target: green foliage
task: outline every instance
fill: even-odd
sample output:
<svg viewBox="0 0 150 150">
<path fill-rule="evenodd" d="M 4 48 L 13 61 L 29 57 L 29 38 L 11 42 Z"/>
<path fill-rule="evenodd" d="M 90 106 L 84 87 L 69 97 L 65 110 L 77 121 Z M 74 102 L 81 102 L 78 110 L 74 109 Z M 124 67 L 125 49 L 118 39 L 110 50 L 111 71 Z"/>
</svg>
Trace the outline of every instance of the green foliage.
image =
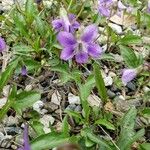
<svg viewBox="0 0 150 150">
<path fill-rule="evenodd" d="M 100 119 L 96 121 L 95 124 L 104 126 L 108 129 L 113 130 L 115 130 L 115 126 L 111 123 L 105 119 Z"/>
<path fill-rule="evenodd" d="M 107 101 L 107 94 L 104 81 L 102 77 L 99 65 L 95 63 L 94 66 L 94 73 L 96 84 L 96 86 L 98 90 L 100 96 L 104 103 L 105 102 Z"/>
<path fill-rule="evenodd" d="M 0 111 L 0 121 L 1 121 L 9 109 L 12 105 L 14 101 L 16 94 L 16 90 L 17 92 L 16 86 L 13 86 L 13 87 L 7 99 L 7 102 Z"/>
<path fill-rule="evenodd" d="M 36 14 L 36 6 L 34 4 L 34 0 L 27 0 L 26 3 L 25 10 L 26 20 L 29 25 L 31 25 L 31 24 L 33 21 Z"/>
<path fill-rule="evenodd" d="M 0 78 L 0 94 L 1 92 L 2 91 L 4 86 L 5 86 L 12 75 L 18 64 L 19 59 L 15 59 L 17 60 L 12 61 L 9 65 L 4 72 L 1 73 Z"/>
<path fill-rule="evenodd" d="M 122 120 L 120 126 L 121 124 L 121 130 L 117 144 L 119 146 L 120 150 L 124 150 L 129 149 L 134 142 L 138 139 L 143 136 L 145 132 L 144 129 L 142 129 L 135 133 L 134 129 L 136 116 L 137 115 L 137 111 L 133 106 L 125 115 Z"/>
<path fill-rule="evenodd" d="M 140 45 L 142 42 L 141 37 L 140 37 L 136 35 L 132 35 L 128 34 L 129 35 L 126 35 L 118 41 L 118 44 L 128 45 L 132 44 L 136 44 Z"/>
<path fill-rule="evenodd" d="M 16 101 L 14 101 L 14 104 L 13 102 L 12 107 L 14 107 L 17 112 L 18 110 L 18 113 L 21 113 L 22 110 L 32 106 L 36 101 L 40 100 L 41 96 L 40 97 L 40 93 L 33 91 L 24 91 L 16 95 Z"/>
<path fill-rule="evenodd" d="M 150 148 L 150 143 L 144 143 L 140 145 L 139 150 L 149 150 Z"/>
<path fill-rule="evenodd" d="M 108 149 L 108 150 L 112 150 L 111 146 L 105 141 L 99 137 L 98 137 L 93 133 L 92 133 L 91 129 L 87 128 L 85 130 L 84 129 L 82 134 L 87 137 L 92 141 L 95 143 L 96 143 L 101 147 L 99 148 L 104 147 Z"/>
<path fill-rule="evenodd" d="M 132 108 L 124 115 L 121 122 L 117 121 L 119 120 L 117 109 L 107 113 L 103 104 L 101 108 L 96 106 L 90 107 L 88 100 L 89 95 L 92 94 L 99 95 L 104 105 L 105 104 L 109 101 L 113 103 L 112 98 L 108 99 L 107 92 L 107 88 L 110 89 L 113 85 L 109 87 L 106 87 L 102 76 L 100 64 L 105 68 L 109 69 L 107 74 L 114 71 L 117 76 L 113 77 L 113 83 L 121 91 L 126 91 L 126 89 L 122 89 L 122 83 L 120 77 L 122 66 L 126 65 L 129 68 L 143 68 L 142 72 L 137 80 L 140 92 L 140 96 L 143 94 L 143 101 L 148 102 L 150 98 L 150 92 L 143 93 L 142 88 L 146 86 L 149 87 L 149 83 L 147 84 L 149 76 L 149 70 L 144 71 L 145 66 L 143 64 L 149 61 L 149 56 L 143 57 L 146 54 L 142 50 L 143 56 L 138 48 L 149 49 L 149 43 L 143 40 L 149 35 L 149 32 L 146 28 L 150 27 L 150 15 L 146 12 L 147 6 L 146 7 L 147 1 L 133 0 L 122 0 L 123 3 L 130 6 L 135 7 L 133 12 L 129 14 L 125 9 L 123 13 L 125 18 L 122 22 L 116 22 L 116 24 L 120 24 L 123 30 L 122 34 L 118 34 L 111 29 L 108 25 L 110 23 L 109 18 L 102 17 L 95 9 L 97 2 L 93 0 L 67 0 L 52 2 L 51 8 L 48 8 L 48 4 L 36 4 L 34 0 L 27 0 L 24 6 L 20 7 L 18 2 L 11 11 L 11 13 L 4 12 L 4 15 L 0 15 L 0 20 L 2 23 L 0 30 L 1 35 L 6 39 L 9 50 L 2 54 L 1 57 L 7 53 L 11 55 L 9 64 L 0 76 L 0 98 L 3 97 L 2 93 L 4 86 L 10 83 L 10 88 L 6 103 L 0 110 L 0 120 L 2 120 L 10 108 L 21 115 L 25 109 L 30 108 L 36 101 L 41 100 L 41 93 L 34 91 L 24 91 L 22 87 L 18 86 L 18 80 L 17 84 L 9 82 L 14 74 L 15 75 L 13 79 L 21 79 L 21 83 L 29 79 L 27 77 L 35 78 L 36 83 L 39 84 L 35 77 L 39 76 L 43 76 L 43 72 L 54 74 L 54 81 L 56 78 L 61 80 L 61 90 L 63 90 L 67 85 L 71 91 L 75 91 L 80 98 L 82 110 L 81 112 L 70 110 L 66 110 L 62 112 L 62 129 L 60 133 L 57 132 L 54 126 L 50 124 L 49 127 L 52 133 L 45 134 L 43 130 L 44 126 L 40 121 L 41 114 L 31 109 L 26 112 L 29 120 L 28 122 L 35 132 L 35 137 L 30 137 L 32 150 L 42 150 L 51 149 L 67 142 L 76 143 L 80 145 L 85 150 L 130 150 L 133 143 L 138 140 L 144 135 L 145 131 L 141 128 L 137 131 L 135 131 L 135 121 L 137 116 L 137 112 L 146 119 L 149 119 L 150 111 L 148 107 L 138 109 Z M 76 38 L 80 37 L 83 32 L 83 28 L 90 24 L 95 23 L 99 28 L 100 37 L 99 35 L 95 41 L 95 42 L 100 45 L 106 46 L 106 50 L 92 65 L 93 61 L 89 56 L 89 62 L 86 64 L 77 64 L 74 60 L 64 61 L 60 59 L 60 55 L 62 48 L 57 40 L 57 33 L 52 26 L 52 20 L 61 17 L 66 18 L 70 12 L 74 14 L 81 25 L 81 29 L 78 30 Z M 124 20 L 126 23 L 126 14 L 130 19 L 130 15 L 136 22 L 130 29 L 124 25 Z M 23 77 L 20 75 L 22 66 L 26 66 L 29 75 Z M 149 143 L 144 143 L 139 145 L 139 150 L 148 150 L 150 146 Z M 134 25 L 137 26 L 138 36 L 133 29 Z M 48 90 L 55 88 L 53 84 L 48 86 Z M 64 95 L 67 102 L 68 91 Z M 80 129 L 75 133 L 71 131 L 76 131 L 76 127 Z M 71 120 L 75 125 L 75 127 L 70 124 Z M 121 56 L 121 60 L 117 60 L 117 55 L 120 59 Z M 115 19 L 110 21 L 115 23 Z M 127 97 L 130 95 L 126 92 Z M 124 61 L 122 63 L 122 57 Z M 23 120 L 27 118 L 22 118 Z"/>
<path fill-rule="evenodd" d="M 79 85 L 80 97 L 81 103 L 83 108 L 86 121 L 88 121 L 89 120 L 90 110 L 89 104 L 87 98 L 88 100 L 88 96 L 89 96 L 91 91 L 95 84 L 95 81 L 93 75 L 91 75 L 91 77 L 90 75 L 88 79 L 87 79 L 85 84 L 81 85 Z"/>
<path fill-rule="evenodd" d="M 48 133 L 50 134 L 45 134 L 40 136 L 36 138 L 31 142 L 31 146 L 32 150 L 43 150 L 51 148 L 53 148 L 60 145 L 60 144 L 64 144 L 64 143 L 69 141 L 69 138 L 68 137 L 64 137 L 64 135 L 59 133 Z"/>
<path fill-rule="evenodd" d="M 28 92 L 24 91 L 18 94 L 17 95 L 17 91 L 16 86 L 12 86 L 14 87 L 12 88 L 7 100 L 7 102 L 0 111 L 0 120 L 3 119 L 4 115 L 6 114 L 10 107 L 12 107 L 20 114 L 22 113 L 23 109 L 25 109 L 32 106 L 33 104 L 34 103 L 40 99 L 40 93 L 34 91 L 30 91 Z"/>
<path fill-rule="evenodd" d="M 133 50 L 133 49 L 130 48 L 126 46 L 120 45 L 119 48 L 120 46 L 120 51 L 123 58 L 128 67 L 135 68 L 139 67 L 143 62 L 143 59 L 141 55 L 139 55 L 137 56 Z"/>
</svg>

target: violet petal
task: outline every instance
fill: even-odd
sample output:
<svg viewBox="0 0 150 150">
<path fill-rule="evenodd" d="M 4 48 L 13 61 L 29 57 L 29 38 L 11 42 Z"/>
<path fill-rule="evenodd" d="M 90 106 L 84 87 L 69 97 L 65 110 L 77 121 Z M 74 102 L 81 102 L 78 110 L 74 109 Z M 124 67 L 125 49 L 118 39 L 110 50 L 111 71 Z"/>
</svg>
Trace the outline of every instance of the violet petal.
<svg viewBox="0 0 150 150">
<path fill-rule="evenodd" d="M 89 43 L 88 50 L 88 54 L 93 57 L 95 57 L 95 58 L 100 56 L 102 53 L 103 52 L 101 47 L 97 44 L 92 44 L 94 43 L 90 44 Z"/>
<path fill-rule="evenodd" d="M 61 19 L 56 19 L 52 21 L 52 25 L 55 30 L 57 31 L 61 31 L 61 30 L 63 27 L 63 20 Z"/>
<path fill-rule="evenodd" d="M 95 24 L 91 24 L 93 25 L 90 25 L 85 28 L 83 33 L 81 37 L 81 40 L 87 43 L 91 42 L 95 39 L 96 39 L 98 33 L 98 29 L 96 25 Z"/>
<path fill-rule="evenodd" d="M 118 1 L 118 9 L 123 10 L 128 8 L 120 1 Z"/>
<path fill-rule="evenodd" d="M 6 44 L 3 38 L 1 36 L 0 39 L 0 52 L 3 52 L 6 48 Z"/>
<path fill-rule="evenodd" d="M 24 76 L 28 75 L 27 74 L 27 70 L 26 66 L 23 66 L 21 70 L 21 74 Z"/>
<path fill-rule="evenodd" d="M 61 46 L 66 47 L 71 47 L 75 45 L 76 44 L 76 40 L 74 36 L 70 33 L 63 31 L 59 33 L 57 37 L 57 39 L 59 42 Z"/>
<path fill-rule="evenodd" d="M 24 133 L 24 150 L 31 150 L 29 143 L 28 130 L 27 124 L 26 126 L 25 124 Z"/>
<path fill-rule="evenodd" d="M 109 8 L 105 6 L 99 6 L 99 12 L 102 16 L 109 17 L 111 13 L 110 8 Z"/>
<path fill-rule="evenodd" d="M 74 56 L 73 52 L 74 54 L 74 48 L 72 47 L 67 47 L 62 50 L 60 58 L 64 60 L 68 60 L 72 58 Z"/>
<path fill-rule="evenodd" d="M 76 15 L 73 14 L 69 14 L 68 17 L 71 22 L 76 18 Z"/>
<path fill-rule="evenodd" d="M 81 64 L 82 63 L 87 63 L 88 59 L 88 54 L 83 52 L 79 52 L 81 53 L 77 53 L 75 57 L 76 61 L 76 62 Z"/>
<path fill-rule="evenodd" d="M 136 77 L 137 73 L 136 69 L 124 69 L 122 75 L 122 81 L 124 85 L 125 85 Z"/>
</svg>

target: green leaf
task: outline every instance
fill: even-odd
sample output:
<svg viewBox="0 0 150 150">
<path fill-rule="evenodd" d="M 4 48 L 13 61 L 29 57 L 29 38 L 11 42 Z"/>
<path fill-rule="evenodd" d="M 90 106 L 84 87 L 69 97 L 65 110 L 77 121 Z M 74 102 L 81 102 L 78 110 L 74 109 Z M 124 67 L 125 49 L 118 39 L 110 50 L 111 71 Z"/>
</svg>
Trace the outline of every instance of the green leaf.
<svg viewBox="0 0 150 150">
<path fill-rule="evenodd" d="M 44 22 L 39 15 L 38 17 L 37 15 L 36 20 L 36 26 L 37 30 L 41 36 L 44 36 L 45 34 L 45 26 Z"/>
<path fill-rule="evenodd" d="M 144 108 L 142 112 L 143 115 L 148 118 L 150 117 L 150 108 L 146 107 L 148 108 Z"/>
<path fill-rule="evenodd" d="M 96 121 L 95 124 L 103 125 L 104 126 L 108 129 L 113 130 L 115 130 L 115 126 L 111 123 L 105 119 L 100 119 Z"/>
<path fill-rule="evenodd" d="M 69 115 L 79 119 L 82 120 L 82 119 L 81 115 L 77 112 L 70 110 L 65 110 L 65 114 L 66 113 Z"/>
<path fill-rule="evenodd" d="M 39 69 L 41 66 L 41 64 L 39 62 L 32 59 L 26 59 L 28 58 L 24 59 L 24 64 L 27 68 L 28 72 L 32 72 Z"/>
<path fill-rule="evenodd" d="M 20 93 L 16 96 L 16 99 L 12 106 L 13 107 L 19 112 L 23 109 L 30 107 L 37 101 L 40 100 L 41 96 L 41 94 L 37 92 L 33 91 L 24 91 Z"/>
<path fill-rule="evenodd" d="M 150 143 L 144 143 L 140 145 L 139 150 L 150 150 Z"/>
<path fill-rule="evenodd" d="M 101 71 L 99 70 L 101 70 L 99 65 L 95 63 L 94 66 L 94 73 L 96 84 L 96 86 L 98 90 L 100 96 L 104 103 L 105 102 L 107 101 L 107 94 L 104 81 L 102 75 L 101 76 Z"/>
<path fill-rule="evenodd" d="M 142 41 L 141 37 L 140 37 L 136 35 L 132 35 L 128 34 L 129 35 L 126 35 L 118 41 L 119 46 L 120 44 L 124 45 L 137 44 L 141 44 L 142 42 Z"/>
<path fill-rule="evenodd" d="M 108 54 L 103 54 L 100 59 L 102 60 L 111 61 L 115 61 L 115 60 L 114 56 L 110 53 Z"/>
<path fill-rule="evenodd" d="M 35 16 L 36 8 L 34 4 L 34 0 L 28 0 L 26 1 L 25 10 L 26 20 L 28 24 L 31 24 L 33 21 Z"/>
<path fill-rule="evenodd" d="M 34 52 L 34 49 L 31 47 L 27 45 L 22 44 L 18 44 L 18 45 L 13 46 L 13 48 L 12 48 L 14 52 L 15 53 L 19 53 L 21 56 L 21 54 L 24 55 L 29 53 Z"/>
<path fill-rule="evenodd" d="M 91 91 L 95 84 L 94 76 L 92 75 L 87 78 L 89 79 L 87 79 L 85 84 L 81 85 L 79 83 L 80 98 L 84 112 L 86 120 L 87 122 L 89 120 L 90 110 L 89 104 L 87 99 L 88 99 L 89 94 L 90 96 Z"/>
<path fill-rule="evenodd" d="M 119 48 L 120 46 L 120 51 L 123 58 L 128 67 L 135 68 L 139 67 L 143 61 L 141 61 L 141 57 L 137 57 L 133 50 L 130 48 L 126 46 L 120 45 Z"/>
<path fill-rule="evenodd" d="M 34 150 L 40 150 L 51 149 L 67 142 L 68 142 L 69 138 L 63 137 L 65 136 L 59 133 L 50 133 L 48 134 L 42 135 L 38 137 L 31 142 L 31 149 Z"/>
<path fill-rule="evenodd" d="M 99 137 L 98 137 L 92 133 L 93 132 L 89 129 L 85 129 L 83 132 L 86 137 L 87 137 L 92 141 L 98 144 L 99 144 L 100 147 L 103 146 L 107 148 L 107 150 L 112 150 L 111 146 L 109 144 Z"/>
<path fill-rule="evenodd" d="M 44 125 L 42 124 L 40 124 L 42 123 L 36 120 L 35 119 L 32 123 L 32 126 L 36 132 L 38 136 L 43 135 L 44 134 L 44 130 L 43 129 Z"/>
<path fill-rule="evenodd" d="M 4 86 L 5 86 L 12 75 L 18 64 L 19 59 L 17 59 L 12 62 L 10 64 L 6 69 L 5 71 L 1 73 L 0 78 L 0 94 L 2 91 Z"/>
<path fill-rule="evenodd" d="M 7 102 L 2 108 L 0 111 L 0 120 L 2 120 L 4 116 L 12 105 L 14 101 L 15 97 L 17 93 L 17 89 L 16 86 L 12 86 L 14 87 L 12 88 L 10 93 L 9 94 L 7 101 Z"/>
<path fill-rule="evenodd" d="M 143 133 L 143 131 L 139 132 L 138 134 L 138 131 L 136 136 L 134 129 L 136 116 L 137 115 L 137 111 L 136 108 L 132 107 L 124 116 L 121 123 L 121 130 L 117 144 L 119 146 L 120 150 L 124 150 L 128 149 L 128 146 L 129 148 L 134 141 L 135 143 L 135 141 L 139 135 L 142 135 Z"/>
<path fill-rule="evenodd" d="M 18 12 L 14 12 L 13 21 L 14 19 L 15 28 L 18 32 L 19 30 L 19 32 L 22 36 L 29 37 L 27 30 L 27 28 L 24 16 L 20 13 Z"/>
<path fill-rule="evenodd" d="M 130 149 L 130 148 L 132 144 L 143 136 L 144 136 L 145 132 L 145 131 L 146 130 L 142 129 L 137 132 L 136 133 L 133 137 L 132 135 L 132 138 L 129 140 L 128 141 L 126 148 L 126 149 Z"/>
<path fill-rule="evenodd" d="M 2 120 L 4 116 L 7 112 L 11 106 L 12 105 L 12 101 L 7 101 L 7 102 L 2 108 L 0 111 L 0 122 Z"/>
<path fill-rule="evenodd" d="M 65 116 L 63 120 L 62 128 L 63 132 L 62 130 L 63 133 L 66 137 L 69 136 L 69 124 L 67 120 L 67 116 Z"/>
</svg>

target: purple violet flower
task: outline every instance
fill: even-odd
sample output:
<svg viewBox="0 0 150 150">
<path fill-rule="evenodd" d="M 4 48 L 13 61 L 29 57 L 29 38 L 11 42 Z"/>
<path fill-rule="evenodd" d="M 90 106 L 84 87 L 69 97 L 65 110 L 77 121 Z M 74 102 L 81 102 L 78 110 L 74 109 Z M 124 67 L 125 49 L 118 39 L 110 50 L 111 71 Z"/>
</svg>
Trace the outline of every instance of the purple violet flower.
<svg viewBox="0 0 150 150">
<path fill-rule="evenodd" d="M 52 23 L 53 28 L 58 32 L 61 31 L 71 32 L 72 33 L 79 28 L 80 25 L 79 22 L 78 23 L 75 19 L 76 17 L 74 14 L 70 14 L 66 17 L 61 17 L 63 18 L 53 20 Z"/>
<path fill-rule="evenodd" d="M 24 144 L 22 148 L 21 146 L 18 150 L 31 150 L 31 148 L 29 144 L 28 130 L 28 128 L 26 124 L 25 123 L 24 131 L 24 135 L 23 136 L 24 140 Z"/>
<path fill-rule="evenodd" d="M 118 1 L 118 8 L 117 15 L 121 17 L 122 12 L 125 10 L 127 11 L 125 12 L 131 13 L 133 9 L 133 8 L 129 6 L 125 6 L 121 1 Z"/>
<path fill-rule="evenodd" d="M 95 39 L 96 39 L 98 33 L 98 29 L 96 25 L 93 24 L 88 26 L 84 29 L 83 33 L 79 39 L 77 39 L 70 33 L 63 31 L 59 32 L 57 38 L 60 44 L 63 48 L 62 52 L 61 53 L 61 59 L 65 60 L 69 60 L 73 58 L 75 55 L 75 59 L 77 63 L 86 63 L 88 60 L 89 55 L 94 58 L 99 57 L 102 53 L 102 49 L 99 45 L 95 43 Z"/>
<path fill-rule="evenodd" d="M 26 66 L 23 66 L 21 70 L 21 75 L 26 76 L 27 74 L 27 70 Z"/>
<path fill-rule="evenodd" d="M 113 1 L 111 0 L 98 0 L 98 8 L 99 12 L 101 15 L 106 17 L 110 17 L 111 13 L 112 5 L 113 5 Z"/>
<path fill-rule="evenodd" d="M 3 38 L 1 36 L 0 39 L 0 52 L 3 52 L 6 48 L 6 44 Z"/>
<path fill-rule="evenodd" d="M 135 69 L 124 69 L 122 75 L 122 81 L 124 85 L 125 85 L 132 80 L 137 76 L 137 70 Z"/>
</svg>

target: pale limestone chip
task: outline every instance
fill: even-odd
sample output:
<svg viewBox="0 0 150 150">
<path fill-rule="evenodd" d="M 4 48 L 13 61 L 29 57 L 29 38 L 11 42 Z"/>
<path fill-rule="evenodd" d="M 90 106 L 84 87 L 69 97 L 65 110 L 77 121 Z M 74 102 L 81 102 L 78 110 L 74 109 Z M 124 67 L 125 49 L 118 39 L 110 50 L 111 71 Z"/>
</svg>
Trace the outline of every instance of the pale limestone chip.
<svg viewBox="0 0 150 150">
<path fill-rule="evenodd" d="M 52 102 L 57 105 L 61 105 L 60 104 L 62 98 L 59 92 L 57 91 L 56 91 L 52 94 L 51 101 Z"/>
</svg>

